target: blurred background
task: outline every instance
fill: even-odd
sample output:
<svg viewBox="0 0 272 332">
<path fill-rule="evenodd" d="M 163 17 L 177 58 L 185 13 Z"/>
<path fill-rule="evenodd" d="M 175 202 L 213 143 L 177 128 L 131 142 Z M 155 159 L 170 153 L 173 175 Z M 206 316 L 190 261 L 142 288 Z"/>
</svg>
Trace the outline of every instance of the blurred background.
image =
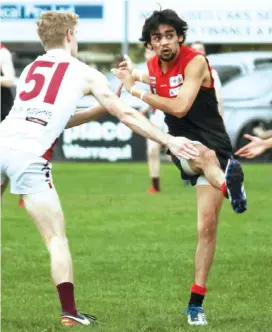
<svg viewBox="0 0 272 332">
<path fill-rule="evenodd" d="M 225 124 L 235 150 L 247 143 L 242 135 L 249 132 L 264 138 L 272 128 L 272 13 L 270 1 L 261 0 L 257 2 L 239 1 L 222 2 L 210 0 L 204 2 L 197 0 L 185 1 L 169 0 L 165 1 L 149 0 L 115 0 L 70 2 L 61 0 L 57 2 L 49 1 L 36 2 L 18 1 L 3 1 L 1 5 L 1 19 L 0 30 L 1 42 L 11 52 L 17 78 L 25 66 L 43 52 L 36 33 L 36 20 L 42 12 L 49 10 L 64 10 L 76 12 L 80 18 L 78 37 L 79 41 L 79 59 L 103 72 L 114 90 L 120 82 L 110 73 L 110 68 L 115 67 L 127 54 L 136 66 L 145 67 L 144 49 L 139 40 L 144 19 L 155 9 L 173 8 L 190 24 L 186 43 L 190 45 L 196 41 L 202 42 L 211 65 L 217 71 L 222 85 L 221 92 L 223 103 Z M 146 161 L 146 140 L 131 131 L 111 116 L 105 117 L 82 126 L 66 130 L 60 139 L 54 155 L 54 160 L 103 161 Z M 121 96 L 132 106 L 140 110 L 144 107 L 143 103 L 125 92 Z M 92 97 L 86 97 L 80 101 L 79 107 L 88 107 L 96 103 Z M 258 158 L 260 162 L 272 160 L 272 154 L 269 152 Z M 167 160 L 162 148 L 161 160 Z"/>
</svg>

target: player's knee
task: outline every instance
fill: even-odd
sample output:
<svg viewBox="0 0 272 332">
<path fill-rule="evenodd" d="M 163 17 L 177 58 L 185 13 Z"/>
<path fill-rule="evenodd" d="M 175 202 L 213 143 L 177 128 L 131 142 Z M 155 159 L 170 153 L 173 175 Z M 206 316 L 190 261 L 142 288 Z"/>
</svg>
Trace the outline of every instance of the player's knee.
<svg viewBox="0 0 272 332">
<path fill-rule="evenodd" d="M 205 149 L 205 151 L 204 151 L 202 156 L 204 161 L 208 161 L 215 160 L 217 159 L 215 151 L 210 149 Z"/>
<path fill-rule="evenodd" d="M 67 254 L 67 251 L 69 254 L 69 251 L 68 240 L 66 236 L 55 235 L 51 237 L 46 240 L 48 249 L 51 254 L 55 254 L 57 255 L 61 253 L 62 254 Z"/>
<path fill-rule="evenodd" d="M 202 161 L 203 165 L 213 163 L 218 163 L 218 161 L 215 151 L 207 148 L 207 149 L 204 150 L 201 155 L 202 159 Z"/>
<path fill-rule="evenodd" d="M 215 211 L 206 211 L 201 217 L 198 224 L 198 236 L 202 238 L 204 237 L 207 238 L 207 237 L 211 238 L 215 237 L 216 233 L 217 225 L 217 215 Z"/>
</svg>

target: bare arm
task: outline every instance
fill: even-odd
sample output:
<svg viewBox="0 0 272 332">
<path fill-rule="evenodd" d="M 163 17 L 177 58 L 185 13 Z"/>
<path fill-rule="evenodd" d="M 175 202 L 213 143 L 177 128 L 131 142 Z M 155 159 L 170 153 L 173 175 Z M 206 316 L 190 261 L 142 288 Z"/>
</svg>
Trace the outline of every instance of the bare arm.
<svg viewBox="0 0 272 332">
<path fill-rule="evenodd" d="M 185 72 L 185 79 L 176 98 L 170 98 L 162 97 L 155 95 L 150 92 L 145 92 L 137 87 L 133 87 L 134 82 L 132 76 L 131 79 L 127 76 L 130 74 L 126 71 L 116 70 L 114 72 L 124 84 L 124 87 L 136 97 L 141 98 L 142 95 L 142 100 L 150 105 L 156 109 L 160 109 L 166 113 L 173 115 L 180 118 L 185 116 L 191 107 L 196 97 L 203 82 L 205 75 L 205 71 L 207 68 L 207 64 L 205 58 L 202 56 L 196 56 L 187 66 Z"/>
<path fill-rule="evenodd" d="M 91 108 L 85 109 L 86 108 L 77 109 L 75 113 L 71 118 L 67 124 L 66 129 L 81 125 L 97 119 L 104 115 L 108 113 L 106 109 L 102 106 L 101 105 L 97 105 L 97 106 Z M 123 84 L 121 84 L 117 90 L 116 93 L 117 96 L 120 97 L 123 86 Z"/>
<path fill-rule="evenodd" d="M 142 82 L 148 84 L 150 84 L 149 74 L 148 71 L 146 71 L 139 69 L 134 69 L 132 72 L 132 77 L 133 77 L 135 81 Z"/>
<path fill-rule="evenodd" d="M 2 74 L 0 77 L 1 86 L 8 87 L 10 87 L 14 85 L 15 83 L 15 71 L 12 59 L 12 55 L 11 54 L 8 50 L 3 48 L 3 49 L 0 50 L 0 63 L 2 70 Z"/>
<path fill-rule="evenodd" d="M 266 151 L 268 149 L 272 149 L 272 137 L 270 138 L 265 140 L 264 143 L 266 147 Z"/>
<path fill-rule="evenodd" d="M 89 79 L 90 90 L 99 103 L 122 122 L 138 134 L 155 141 L 160 144 L 168 146 L 172 153 L 176 155 L 187 159 L 191 158 L 193 159 L 198 154 L 198 150 L 194 147 L 193 143 L 185 138 L 174 137 L 168 134 L 164 133 L 136 110 L 128 106 L 111 91 L 109 87 L 108 82 L 104 76 L 101 73 L 92 71 Z"/>
<path fill-rule="evenodd" d="M 147 103 L 144 107 L 139 110 L 140 113 L 144 115 L 145 114 L 150 110 L 150 107 Z"/>
<path fill-rule="evenodd" d="M 167 145 L 170 135 L 164 133 L 154 126 L 142 115 L 136 110 L 128 106 L 111 91 L 105 78 L 101 73 L 97 73 L 95 78 L 93 78 L 92 91 L 93 94 L 100 104 L 121 121 L 137 133 L 147 138 L 152 139 L 161 144 Z"/>
<path fill-rule="evenodd" d="M 106 114 L 107 113 L 108 113 L 106 109 L 103 106 L 99 105 L 97 106 L 92 108 L 86 109 L 77 109 L 75 113 L 71 118 L 66 126 L 66 129 L 81 125 L 97 119 Z"/>
</svg>

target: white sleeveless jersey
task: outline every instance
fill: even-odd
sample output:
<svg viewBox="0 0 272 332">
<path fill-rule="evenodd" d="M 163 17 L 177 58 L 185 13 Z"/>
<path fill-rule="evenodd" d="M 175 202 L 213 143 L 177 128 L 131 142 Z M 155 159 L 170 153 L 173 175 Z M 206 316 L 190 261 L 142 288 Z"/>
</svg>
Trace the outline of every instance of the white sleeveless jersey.
<svg viewBox="0 0 272 332">
<path fill-rule="evenodd" d="M 57 49 L 48 51 L 47 53 L 39 57 L 24 69 L 20 77 L 15 98 L 14 104 L 9 114 L 6 118 L 0 125 L 0 146 L 24 151 L 36 156 L 43 156 L 52 146 L 56 140 L 62 133 L 71 117 L 75 112 L 79 100 L 83 97 L 83 93 L 86 82 L 84 69 L 86 65 L 75 58 L 67 54 L 64 50 Z"/>
</svg>

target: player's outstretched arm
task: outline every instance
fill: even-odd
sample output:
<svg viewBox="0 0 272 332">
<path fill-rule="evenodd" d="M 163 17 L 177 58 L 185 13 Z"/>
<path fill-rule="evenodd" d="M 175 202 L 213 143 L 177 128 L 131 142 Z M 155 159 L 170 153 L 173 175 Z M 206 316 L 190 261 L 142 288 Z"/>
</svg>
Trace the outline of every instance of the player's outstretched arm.
<svg viewBox="0 0 272 332">
<path fill-rule="evenodd" d="M 91 108 L 85 109 L 86 108 L 78 109 L 77 109 L 75 113 L 71 118 L 68 123 L 66 127 L 66 129 L 81 125 L 88 122 L 96 120 L 107 113 L 109 112 L 103 107 L 104 106 L 98 105 L 96 106 Z M 123 85 L 121 84 L 116 92 L 116 96 L 120 97 Z"/>
<path fill-rule="evenodd" d="M 236 152 L 235 151 L 235 155 L 249 159 L 251 159 L 257 156 L 262 154 L 267 150 L 272 148 L 272 138 L 264 140 L 260 138 L 246 134 L 246 135 L 243 136 L 251 142 L 247 144 L 247 145 L 243 147 Z"/>
<path fill-rule="evenodd" d="M 207 65 L 205 58 L 202 56 L 196 56 L 187 66 L 185 70 L 185 77 L 184 82 L 180 89 L 179 93 L 176 98 L 168 98 L 162 97 L 155 95 L 150 92 L 145 91 L 135 86 L 135 81 L 129 71 L 125 70 L 113 69 L 112 71 L 123 83 L 126 90 L 136 97 L 142 99 L 142 100 L 156 109 L 160 109 L 166 113 L 173 115 L 180 118 L 185 116 L 191 107 L 196 97 L 203 82 L 205 76 L 205 72 Z"/>
<path fill-rule="evenodd" d="M 108 85 L 106 78 L 100 73 L 96 71 L 92 73 L 89 80 L 90 86 L 90 91 L 102 106 L 106 108 L 109 112 L 118 118 L 122 122 L 138 134 L 155 141 L 160 144 L 168 146 L 172 153 L 178 156 L 188 159 L 194 159 L 199 154 L 193 143 L 188 139 L 181 137 L 174 137 L 168 134 L 164 133 L 155 126 L 151 124 L 151 122 L 136 110 L 128 106 L 111 91 Z"/>
<path fill-rule="evenodd" d="M 81 125 L 88 122 L 93 121 L 108 113 L 106 109 L 103 106 L 99 105 L 92 108 L 84 109 L 77 109 L 75 113 L 71 118 L 66 126 L 66 129 Z"/>
</svg>

